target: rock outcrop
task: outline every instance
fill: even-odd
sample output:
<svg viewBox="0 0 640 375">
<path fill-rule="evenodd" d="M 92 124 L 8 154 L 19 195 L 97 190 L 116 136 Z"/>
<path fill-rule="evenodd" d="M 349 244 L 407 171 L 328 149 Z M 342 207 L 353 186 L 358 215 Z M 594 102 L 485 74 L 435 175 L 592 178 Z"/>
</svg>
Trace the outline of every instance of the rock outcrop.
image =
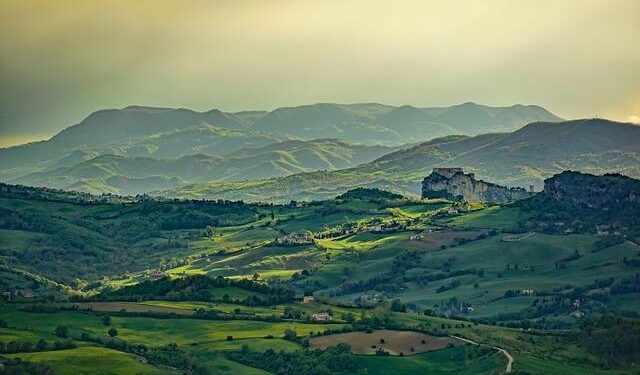
<svg viewBox="0 0 640 375">
<path fill-rule="evenodd" d="M 533 198 L 523 202 L 521 206 L 524 212 L 532 213 L 526 225 L 534 230 L 549 233 L 595 233 L 601 236 L 626 237 L 635 241 L 640 238 L 640 180 L 618 174 L 594 175 L 571 171 L 564 171 L 545 180 L 544 190 Z"/>
<path fill-rule="evenodd" d="M 434 168 L 432 173 L 423 180 L 422 185 L 422 198 L 443 198 L 455 200 L 463 200 L 468 202 L 477 201 L 483 201 L 489 203 L 506 203 L 524 199 L 530 197 L 533 193 L 520 188 L 510 188 L 475 179 L 475 175 L 472 173 L 465 174 L 461 168 Z"/>
<path fill-rule="evenodd" d="M 555 201 L 575 205 L 583 205 L 589 208 L 608 210 L 620 210 L 630 206 L 634 206 L 640 209 L 640 181 L 620 174 L 607 174 L 600 176 L 571 171 L 566 171 L 544 180 L 544 196 Z"/>
</svg>

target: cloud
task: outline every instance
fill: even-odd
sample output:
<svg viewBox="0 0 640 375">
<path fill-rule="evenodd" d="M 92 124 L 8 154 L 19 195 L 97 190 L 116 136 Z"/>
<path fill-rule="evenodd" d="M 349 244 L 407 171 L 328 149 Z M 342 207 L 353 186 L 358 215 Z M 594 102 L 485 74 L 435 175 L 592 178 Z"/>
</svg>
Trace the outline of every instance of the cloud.
<svg viewBox="0 0 640 375">
<path fill-rule="evenodd" d="M 263 109 L 317 102 L 383 102 L 391 104 L 448 105 L 469 101 L 493 105 L 540 104 L 565 117 L 588 117 L 599 112 L 619 119 L 638 110 L 625 104 L 640 80 L 640 49 L 636 46 L 640 35 L 640 1 L 621 0 L 614 6 L 599 0 L 572 0 L 559 2 L 532 0 L 515 1 L 493 0 L 425 1 L 337 0 L 315 1 L 298 0 L 250 1 L 109 0 L 95 1 L 61 0 L 0 1 L 0 136 L 51 133 L 78 122 L 92 111 L 103 108 L 123 107 L 132 104 L 184 107 L 205 110 L 217 107 L 224 110 Z"/>
</svg>

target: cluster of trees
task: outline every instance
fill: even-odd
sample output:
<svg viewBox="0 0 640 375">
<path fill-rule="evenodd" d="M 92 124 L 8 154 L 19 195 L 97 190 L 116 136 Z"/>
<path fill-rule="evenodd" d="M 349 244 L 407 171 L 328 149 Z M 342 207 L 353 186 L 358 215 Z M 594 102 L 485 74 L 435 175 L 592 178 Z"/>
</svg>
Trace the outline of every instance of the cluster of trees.
<svg viewBox="0 0 640 375">
<path fill-rule="evenodd" d="M 9 359 L 0 357 L 0 362 L 4 364 L 4 369 L 0 373 L 4 375 L 56 375 L 53 369 L 48 365 L 44 363 L 39 362 L 35 362 L 23 361 L 19 358 Z"/>
<path fill-rule="evenodd" d="M 622 233 L 631 238 L 640 238 L 640 215 L 636 215 L 640 207 L 640 203 L 629 198 L 640 188 L 640 181 L 620 175 L 612 175 L 596 176 L 567 171 L 555 176 L 544 182 L 550 188 L 548 193 L 546 188 L 543 193 L 517 203 L 523 210 L 526 219 L 518 223 L 524 229 L 534 229 L 548 233 L 565 233 L 568 229 L 575 233 L 595 232 L 597 227 L 604 225 L 608 227 L 609 234 Z"/>
<path fill-rule="evenodd" d="M 21 230 L 34 232 L 51 234 L 62 229 L 60 223 L 48 220 L 40 215 L 33 214 L 25 212 L 21 212 L 0 207 L 0 228 L 11 230 Z"/>
<path fill-rule="evenodd" d="M 132 201 L 110 204 L 65 198 L 64 192 L 54 192 L 43 189 L 1 185 L 0 196 L 12 199 L 25 199 L 26 204 L 20 205 L 6 204 L 0 205 L 0 228 L 48 234 L 31 241 L 28 247 L 16 249 L 7 260 L 71 286 L 79 279 L 96 279 L 101 276 L 124 272 L 141 270 L 162 257 L 183 256 L 187 247 L 186 238 L 179 239 L 165 231 L 177 229 L 197 233 L 208 228 L 249 223 L 264 215 L 267 209 L 260 206 L 228 201 L 159 201 L 147 200 L 136 203 Z M 48 210 L 52 200 L 59 201 L 68 206 L 66 210 Z M 64 195 L 61 199 L 52 199 L 58 194 Z M 79 209 L 84 214 L 78 215 Z"/>
<path fill-rule="evenodd" d="M 106 293 L 101 294 L 98 298 L 106 300 L 143 300 L 156 299 L 208 301 L 241 303 L 249 306 L 274 305 L 292 301 L 295 296 L 293 291 L 280 287 L 276 288 L 248 279 L 234 280 L 221 277 L 212 278 L 205 275 L 194 275 L 183 278 L 171 279 L 165 277 L 154 281 L 147 281 Z M 255 295 L 251 295 L 242 300 L 233 300 L 228 296 L 218 301 L 216 297 L 215 289 L 226 287 L 234 287 L 256 293 Z"/>
<path fill-rule="evenodd" d="M 277 352 L 272 349 L 269 349 L 263 353 L 249 351 L 247 345 L 243 346 L 241 351 L 235 352 L 229 352 L 226 356 L 231 360 L 253 367 L 259 368 L 280 375 L 290 374 L 307 375 L 326 375 L 338 373 L 356 373 L 360 367 L 358 363 L 350 353 L 350 346 L 346 344 L 339 344 L 335 347 L 331 347 L 324 350 L 305 350 L 288 353 L 284 352 Z"/>
<path fill-rule="evenodd" d="M 337 200 L 359 200 L 372 201 L 378 203 L 383 203 L 389 200 L 401 200 L 405 198 L 401 195 L 397 194 L 387 191 L 376 188 L 361 188 L 363 187 L 350 190 L 340 195 L 335 198 Z"/>
<path fill-rule="evenodd" d="M 430 273 L 427 272 L 423 273 L 417 273 L 410 275 L 406 275 L 403 277 L 403 281 L 408 282 L 414 282 L 418 283 L 423 286 L 428 285 L 429 282 L 437 281 L 460 276 L 467 275 L 477 275 L 480 277 L 484 277 L 484 270 L 468 269 L 462 269 L 454 270 L 446 269 L 442 272 Z"/>
<path fill-rule="evenodd" d="M 0 183 L 0 196 L 8 198 L 13 198 L 35 200 L 42 200 L 58 202 L 66 202 L 84 205 L 96 204 L 107 201 L 117 203 L 130 202 L 134 201 L 129 197 L 122 197 L 108 194 L 109 199 L 105 199 L 107 195 L 96 196 L 86 192 L 70 191 L 41 187 L 32 187 L 20 185 L 15 185 Z"/>
<path fill-rule="evenodd" d="M 435 291 L 437 293 L 441 293 L 449 290 L 454 289 L 460 286 L 461 282 L 458 280 L 454 280 L 444 285 L 439 286 Z"/>
<path fill-rule="evenodd" d="M 124 340 L 113 338 L 106 339 L 91 335 L 85 332 L 80 336 L 82 341 L 94 342 L 114 350 L 134 354 L 145 358 L 149 363 L 159 365 L 164 365 L 189 371 L 193 375 L 209 375 L 209 371 L 205 367 L 198 364 L 189 354 L 189 353 L 174 343 L 162 346 L 152 347 L 142 344 L 136 344 L 130 343 Z"/>
<path fill-rule="evenodd" d="M 24 341 L 9 341 L 7 344 L 0 340 L 0 353 L 7 353 L 5 354 L 14 353 L 37 352 L 52 350 L 59 350 L 75 348 L 78 346 L 70 339 L 68 338 L 64 340 L 57 340 L 52 344 L 43 339 L 40 339 L 36 342 Z"/>
<path fill-rule="evenodd" d="M 366 280 L 356 281 L 346 281 L 341 284 L 337 294 L 343 295 L 361 292 L 374 289 L 387 292 L 398 292 L 404 288 L 403 277 L 406 271 L 412 268 L 419 266 L 421 261 L 419 251 L 408 251 L 394 257 L 390 272 L 379 274 Z"/>
<path fill-rule="evenodd" d="M 584 320 L 581 325 L 580 343 L 590 352 L 601 357 L 611 365 L 616 365 L 632 363 L 637 363 L 640 359 L 640 322 L 616 316 L 610 314 L 606 314 L 597 320 Z"/>
<path fill-rule="evenodd" d="M 640 293 L 640 274 L 636 273 L 634 277 L 624 278 L 616 283 L 612 284 L 609 292 L 612 295 L 626 294 L 635 293 Z"/>
</svg>

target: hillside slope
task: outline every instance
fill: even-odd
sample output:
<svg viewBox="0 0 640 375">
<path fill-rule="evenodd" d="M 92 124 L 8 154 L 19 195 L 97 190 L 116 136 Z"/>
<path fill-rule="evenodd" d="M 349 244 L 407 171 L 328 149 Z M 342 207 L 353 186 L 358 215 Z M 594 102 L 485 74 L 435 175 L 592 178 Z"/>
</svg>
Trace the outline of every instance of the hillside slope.
<svg viewBox="0 0 640 375">
<path fill-rule="evenodd" d="M 68 160 L 79 157 L 79 152 L 94 154 L 117 154 L 131 156 L 150 156 L 166 158 L 174 158 L 199 153 L 218 155 L 235 151 L 245 147 L 258 147 L 292 138 L 288 136 L 262 133 L 245 127 L 260 115 L 251 113 L 228 114 L 215 110 L 199 112 L 183 109 L 154 108 L 133 106 L 122 109 L 101 110 L 93 113 L 78 124 L 61 131 L 49 140 L 0 149 L 0 178 L 6 180 L 19 177 L 29 173 L 69 165 Z"/>
<path fill-rule="evenodd" d="M 293 199 L 321 199 L 337 195 L 352 188 L 364 186 L 381 188 L 416 196 L 420 194 L 420 182 L 435 167 L 463 167 L 465 171 L 475 173 L 478 178 L 508 186 L 524 186 L 533 185 L 538 189 L 542 188 L 544 178 L 568 169 L 596 174 L 616 172 L 640 178 L 640 126 L 599 119 L 587 119 L 554 123 L 536 122 L 512 133 L 483 134 L 474 137 L 460 136 L 443 137 L 408 148 L 389 153 L 371 162 L 353 168 L 331 172 L 313 172 L 272 179 L 230 184 L 221 182 L 186 186 L 182 189 L 157 192 L 166 196 L 219 197 L 254 200 L 266 196 L 278 201 L 287 201 Z"/>
<path fill-rule="evenodd" d="M 270 112 L 248 111 L 226 113 L 216 109 L 204 112 L 183 109 L 131 106 L 121 109 L 109 109 L 96 111 L 77 124 L 69 127 L 48 140 L 24 145 L 0 149 L 0 180 L 9 181 L 33 172 L 41 172 L 69 165 L 71 160 L 78 162 L 89 159 L 91 155 L 112 154 L 135 157 L 176 158 L 200 153 L 208 155 L 222 155 L 246 148 L 257 148 L 281 141 L 300 139 L 308 140 L 334 138 L 361 144 L 383 144 L 396 146 L 450 134 L 475 134 L 492 130 L 512 130 L 531 121 L 558 121 L 558 117 L 539 107 L 533 106 L 491 107 L 466 103 L 461 105 L 443 108 L 419 108 L 407 106 L 397 107 L 379 104 L 318 104 L 276 109 Z"/>
<path fill-rule="evenodd" d="M 489 132 L 504 131 L 512 131 L 532 121 L 561 121 L 561 118 L 538 106 L 515 105 L 510 107 L 492 107 L 469 103 L 441 108 L 419 108 L 407 105 L 395 107 L 378 104 L 353 104 L 349 105 L 323 103 L 289 108 L 280 108 L 264 116 L 253 125 L 253 129 L 292 135 L 305 139 L 333 137 L 362 142 L 406 143 L 408 139 L 423 140 L 450 134 L 461 134 L 472 135 Z"/>
<path fill-rule="evenodd" d="M 355 145 L 336 140 L 325 139 L 313 141 L 288 141 L 257 148 L 245 148 L 225 156 L 210 156 L 202 153 L 186 156 L 176 159 L 160 159 L 148 157 L 132 157 L 110 154 L 100 155 L 77 164 L 41 172 L 32 173 L 11 181 L 22 185 L 39 186 L 86 191 L 94 193 L 137 194 L 159 189 L 172 189 L 188 183 L 214 181 L 237 181 L 277 177 L 317 170 L 332 170 L 352 167 L 361 163 L 370 161 L 392 150 L 388 147 Z"/>
</svg>

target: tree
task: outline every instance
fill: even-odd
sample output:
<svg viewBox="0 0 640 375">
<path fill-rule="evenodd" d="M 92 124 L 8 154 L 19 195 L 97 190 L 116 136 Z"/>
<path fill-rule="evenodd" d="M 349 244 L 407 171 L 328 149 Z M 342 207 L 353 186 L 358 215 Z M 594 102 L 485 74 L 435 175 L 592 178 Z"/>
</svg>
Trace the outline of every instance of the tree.
<svg viewBox="0 0 640 375">
<path fill-rule="evenodd" d="M 406 312 L 406 305 L 402 303 L 400 299 L 394 299 L 393 301 L 392 299 L 391 305 L 390 307 L 391 311 L 402 312 Z"/>
<path fill-rule="evenodd" d="M 284 339 L 291 341 L 296 341 L 297 337 L 297 333 L 295 330 L 287 328 L 287 329 L 284 330 Z"/>
<path fill-rule="evenodd" d="M 352 312 L 348 312 L 350 313 L 343 314 L 342 318 L 346 323 L 351 324 L 355 322 L 355 316 Z"/>
<path fill-rule="evenodd" d="M 104 326 L 107 326 L 111 325 L 111 317 L 107 314 L 106 314 L 101 317 L 101 320 Z"/>
<path fill-rule="evenodd" d="M 374 317 L 379 319 L 382 321 L 387 321 L 390 315 L 391 306 L 389 302 L 385 300 L 384 300 L 380 302 L 379 302 L 377 306 L 373 309 L 373 313 Z"/>
<path fill-rule="evenodd" d="M 23 352 L 28 352 L 32 351 L 33 344 L 32 343 L 27 341 L 28 342 L 23 342 L 20 347 L 20 351 Z"/>
<path fill-rule="evenodd" d="M 42 338 L 37 342 L 36 346 L 36 350 L 38 351 L 42 351 L 46 350 L 47 346 L 47 342 L 43 339 Z"/>
<path fill-rule="evenodd" d="M 58 325 L 60 326 L 57 326 L 54 332 L 56 336 L 60 337 L 61 338 L 66 338 L 68 335 L 68 331 L 66 327 L 62 325 Z"/>
<path fill-rule="evenodd" d="M 114 337 L 118 335 L 118 333 L 117 329 L 113 328 L 111 328 L 108 330 L 108 334 L 110 337 Z"/>
</svg>

